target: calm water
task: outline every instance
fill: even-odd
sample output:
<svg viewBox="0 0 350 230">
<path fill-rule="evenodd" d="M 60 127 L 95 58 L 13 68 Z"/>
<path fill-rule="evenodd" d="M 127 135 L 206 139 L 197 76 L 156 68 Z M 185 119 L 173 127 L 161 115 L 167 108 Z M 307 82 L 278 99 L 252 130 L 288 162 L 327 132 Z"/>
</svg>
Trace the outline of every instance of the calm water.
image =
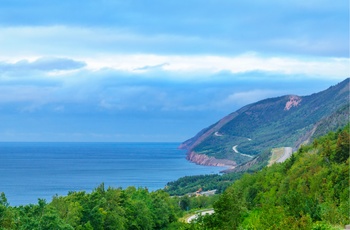
<svg viewBox="0 0 350 230">
<path fill-rule="evenodd" d="M 167 182 L 175 180 L 182 176 L 217 173 L 224 168 L 195 165 L 185 160 L 186 151 L 177 150 L 178 143 L 0 143 L 0 192 L 5 192 L 7 198 L 11 205 L 18 205 L 32 203 L 37 203 L 37 198 L 44 198 L 49 202 L 54 194 L 66 195 L 68 191 L 84 190 L 89 192 L 103 182 L 107 186 L 127 188 L 127 186 L 146 187 L 150 190 L 162 189 Z"/>
</svg>

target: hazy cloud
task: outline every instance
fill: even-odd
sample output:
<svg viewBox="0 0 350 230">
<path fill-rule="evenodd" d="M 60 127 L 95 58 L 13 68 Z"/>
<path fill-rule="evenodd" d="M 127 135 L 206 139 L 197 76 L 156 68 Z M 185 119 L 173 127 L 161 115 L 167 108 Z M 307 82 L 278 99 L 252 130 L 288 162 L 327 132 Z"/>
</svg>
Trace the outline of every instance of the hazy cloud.
<svg viewBox="0 0 350 230">
<path fill-rule="evenodd" d="M 269 0 L 214 0 L 203 1 L 197 0 L 177 1 L 173 0 L 135 1 L 102 0 L 68 1 L 17 0 L 2 2 L 0 9 L 0 121 L 0 142 L 9 133 L 6 140 L 66 140 L 93 140 L 107 138 L 114 141 L 124 136 L 124 141 L 165 140 L 171 131 L 168 141 L 182 140 L 246 104 L 269 97 L 291 94 L 304 95 L 320 91 L 348 77 L 349 69 L 349 2 L 329 0 L 297 0 L 291 1 Z"/>
<path fill-rule="evenodd" d="M 48 57 L 43 57 L 30 62 L 31 61 L 25 60 L 21 60 L 14 63 L 2 62 L 0 62 L 0 72 L 13 71 L 29 71 L 33 70 L 44 71 L 51 71 L 70 70 L 79 69 L 87 65 L 86 64 L 86 63 L 80 61 L 76 61 L 71 59 L 66 58 Z"/>
<path fill-rule="evenodd" d="M 164 69 L 162 68 L 169 65 L 169 63 L 164 63 L 162 64 L 150 66 L 147 65 L 142 67 L 137 68 L 133 69 L 137 71 L 152 70 L 155 70 Z"/>
</svg>

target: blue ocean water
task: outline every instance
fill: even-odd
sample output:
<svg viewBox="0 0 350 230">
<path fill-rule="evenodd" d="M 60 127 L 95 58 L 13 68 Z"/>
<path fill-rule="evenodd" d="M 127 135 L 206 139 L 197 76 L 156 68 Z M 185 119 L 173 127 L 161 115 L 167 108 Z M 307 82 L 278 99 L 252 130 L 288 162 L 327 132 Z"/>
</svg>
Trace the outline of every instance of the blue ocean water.
<svg viewBox="0 0 350 230">
<path fill-rule="evenodd" d="M 0 143 L 0 192 L 4 192 L 10 205 L 22 205 L 32 203 L 37 203 L 37 199 L 41 198 L 50 201 L 54 195 L 65 195 L 70 191 L 79 191 L 84 190 L 89 192 L 103 182 L 107 186 L 127 188 L 128 186 L 145 187 L 151 190 L 163 189 L 167 182 L 175 180 L 183 176 L 217 173 L 224 168 L 216 167 L 201 166 L 188 162 L 185 158 L 187 152 L 177 149 L 178 143 Z"/>
</svg>

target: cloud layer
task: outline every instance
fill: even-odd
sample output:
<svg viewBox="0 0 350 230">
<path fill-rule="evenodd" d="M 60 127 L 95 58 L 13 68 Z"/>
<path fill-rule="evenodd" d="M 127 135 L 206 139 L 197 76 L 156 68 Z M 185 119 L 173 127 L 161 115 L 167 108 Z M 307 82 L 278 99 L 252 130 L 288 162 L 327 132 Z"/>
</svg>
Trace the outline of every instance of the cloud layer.
<svg viewBox="0 0 350 230">
<path fill-rule="evenodd" d="M 265 98 L 289 94 L 305 95 L 323 90 L 349 76 L 349 3 L 345 1 L 316 0 L 306 1 L 285 1 L 269 0 L 247 1 L 211 0 L 207 1 L 191 0 L 185 2 L 156 0 L 151 2 L 110 0 L 98 1 L 59 1 L 20 0 L 4 2 L 0 8 L 0 119 L 0 141 L 182 141 L 223 116 L 245 105 Z"/>
<path fill-rule="evenodd" d="M 86 64 L 83 62 L 79 61 L 75 61 L 71 59 L 65 58 L 59 58 L 53 57 L 49 58 L 47 57 L 43 57 L 31 62 L 27 60 L 21 60 L 15 63 L 0 62 L 0 72 L 21 71 L 36 71 L 34 70 L 43 71 L 50 71 L 71 70 L 78 69 L 84 67 Z"/>
</svg>

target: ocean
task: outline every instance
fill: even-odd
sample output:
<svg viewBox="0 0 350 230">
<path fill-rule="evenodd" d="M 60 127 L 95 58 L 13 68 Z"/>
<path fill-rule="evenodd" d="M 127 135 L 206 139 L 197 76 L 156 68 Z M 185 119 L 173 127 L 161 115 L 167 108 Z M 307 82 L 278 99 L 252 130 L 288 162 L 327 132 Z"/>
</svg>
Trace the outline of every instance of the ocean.
<svg viewBox="0 0 350 230">
<path fill-rule="evenodd" d="M 0 143 L 0 192 L 4 192 L 11 206 L 16 206 L 37 203 L 38 198 L 46 199 L 49 203 L 54 195 L 66 195 L 70 191 L 85 191 L 90 192 L 103 182 L 107 186 L 125 188 L 129 186 L 146 187 L 151 191 L 164 188 L 167 182 L 176 180 L 182 176 L 218 173 L 225 168 L 217 167 L 202 166 L 189 162 L 185 159 L 186 151 L 177 149 L 179 143 L 27 143 L 16 143 Z"/>
</svg>

